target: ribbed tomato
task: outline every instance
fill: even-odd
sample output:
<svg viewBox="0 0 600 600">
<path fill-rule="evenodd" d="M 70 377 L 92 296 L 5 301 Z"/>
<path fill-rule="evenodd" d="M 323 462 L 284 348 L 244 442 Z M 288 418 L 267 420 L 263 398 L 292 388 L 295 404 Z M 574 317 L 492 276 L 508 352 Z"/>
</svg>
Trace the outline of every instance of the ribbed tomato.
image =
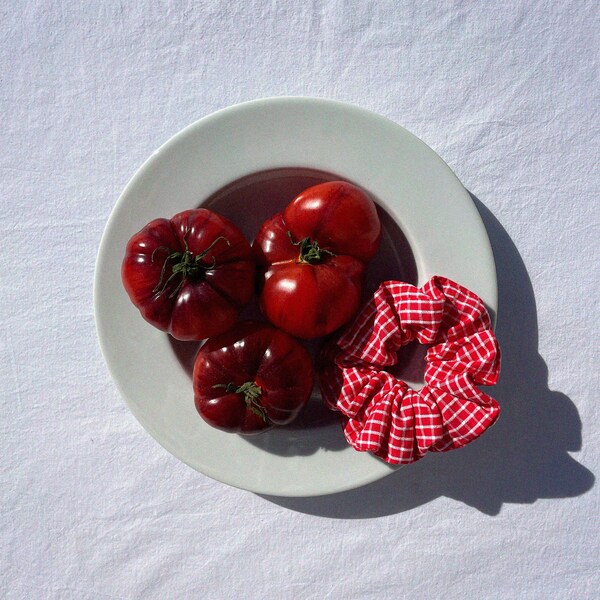
<svg viewBox="0 0 600 600">
<path fill-rule="evenodd" d="M 257 433 L 272 427 L 289 424 L 296 417 L 308 400 L 313 387 L 313 370 L 310 356 L 304 347 L 290 336 L 266 324 L 249 321 L 239 323 L 226 333 L 209 339 L 201 348 L 196 357 L 193 374 L 193 382 L 196 408 L 203 419 L 213 426 L 226 431 L 247 434 Z"/>
<path fill-rule="evenodd" d="M 234 324 L 242 307 L 248 303 L 253 295 L 255 268 L 250 245 L 236 226 L 223 217 L 209 210 L 200 208 L 179 213 L 169 220 L 162 218 L 152 221 L 129 240 L 122 266 L 122 281 L 130 298 L 145 319 L 153 325 L 181 340 L 199 340 L 224 332 Z"/>
<path fill-rule="evenodd" d="M 359 308 L 363 280 L 367 263 L 378 250 L 381 234 L 381 227 L 375 204 L 361 189 L 342 180 L 317 185 L 305 190 L 288 205 L 284 211 L 272 217 L 263 224 L 254 241 L 253 248 L 261 273 L 261 307 L 266 317 L 279 328 L 298 337 L 309 339 L 329 334 L 350 320 Z"/>
</svg>

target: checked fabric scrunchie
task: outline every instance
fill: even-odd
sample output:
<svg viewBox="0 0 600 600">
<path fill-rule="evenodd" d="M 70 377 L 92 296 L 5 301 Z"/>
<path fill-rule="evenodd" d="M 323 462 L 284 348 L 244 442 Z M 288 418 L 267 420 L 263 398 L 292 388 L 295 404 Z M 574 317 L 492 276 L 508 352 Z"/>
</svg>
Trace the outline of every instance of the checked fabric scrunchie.
<svg viewBox="0 0 600 600">
<path fill-rule="evenodd" d="M 481 299 L 466 288 L 446 278 L 435 276 L 420 289 L 406 283 L 395 281 L 383 282 L 370 300 L 340 337 L 323 351 L 320 374 L 320 385 L 323 398 L 329 407 L 342 413 L 346 439 L 357 451 L 369 451 L 391 464 L 408 464 L 420 459 L 428 451 L 442 452 L 463 446 L 480 436 L 497 419 L 500 408 L 495 400 L 477 388 L 475 384 L 490 385 L 497 383 L 500 367 L 500 349 L 491 328 L 490 318 Z M 430 346 L 426 355 L 425 383 L 423 389 L 416 391 L 384 369 L 396 365 L 398 349 L 414 340 Z"/>
</svg>

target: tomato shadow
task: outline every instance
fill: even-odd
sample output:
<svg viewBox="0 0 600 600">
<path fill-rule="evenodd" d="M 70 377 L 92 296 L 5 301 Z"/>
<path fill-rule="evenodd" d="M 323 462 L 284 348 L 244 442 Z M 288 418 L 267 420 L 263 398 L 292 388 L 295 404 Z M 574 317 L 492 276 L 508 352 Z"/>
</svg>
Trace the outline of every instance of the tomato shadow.
<svg viewBox="0 0 600 600">
<path fill-rule="evenodd" d="M 299 194 L 308 187 L 329 181 L 344 179 L 334 174 L 313 169 L 290 167 L 257 172 L 241 178 L 218 190 L 199 206 L 216 211 L 237 225 L 248 240 L 253 240 L 263 222 L 274 214 L 281 211 Z M 396 279 L 415 284 L 417 280 L 417 270 L 414 255 L 406 237 L 394 219 L 380 204 L 377 197 L 365 189 L 376 204 L 382 227 L 382 241 L 377 255 L 370 263 L 364 288 L 364 298 L 370 297 L 381 282 L 387 279 Z"/>
<path fill-rule="evenodd" d="M 313 394 L 307 405 L 293 423 L 285 427 L 273 429 L 255 436 L 245 436 L 245 441 L 271 454 L 290 457 L 311 455 L 321 450 L 331 452 L 342 451 L 348 447 L 340 424 L 338 415 L 325 407 L 322 402 L 319 395 Z"/>
<path fill-rule="evenodd" d="M 499 289 L 499 315 L 496 331 L 503 353 L 502 373 L 498 384 L 488 390 L 500 403 L 502 410 L 498 423 L 483 436 L 465 448 L 442 454 L 430 454 L 418 463 L 402 468 L 382 480 L 352 491 L 325 496 L 301 498 L 262 497 L 281 506 L 304 513 L 334 518 L 372 518 L 408 511 L 443 496 L 462 502 L 488 515 L 498 515 L 504 503 L 532 503 L 539 499 L 555 499 L 579 496 L 590 490 L 595 482 L 595 475 L 568 454 L 581 450 L 582 444 L 580 416 L 573 401 L 563 393 L 548 389 L 548 368 L 538 352 L 538 329 L 535 299 L 531 282 L 520 254 L 505 230 L 489 210 L 473 196 L 491 241 L 497 268 Z"/>
<path fill-rule="evenodd" d="M 198 206 L 213 210 L 236 224 L 248 240 L 252 241 L 264 221 L 273 215 L 281 211 L 301 192 L 307 188 L 317 184 L 338 179 L 335 175 L 317 170 L 292 167 L 260 171 L 241 178 L 218 190 Z"/>
</svg>

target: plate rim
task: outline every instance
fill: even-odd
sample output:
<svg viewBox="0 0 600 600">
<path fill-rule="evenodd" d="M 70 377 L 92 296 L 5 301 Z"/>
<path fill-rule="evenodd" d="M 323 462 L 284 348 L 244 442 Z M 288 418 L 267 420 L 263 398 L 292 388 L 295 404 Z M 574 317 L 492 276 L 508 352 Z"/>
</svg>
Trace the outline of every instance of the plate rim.
<svg viewBox="0 0 600 600">
<path fill-rule="evenodd" d="M 111 210 L 103 231 L 96 256 L 93 284 L 93 309 L 95 326 L 102 356 L 112 380 L 126 406 L 147 433 L 173 456 L 196 471 L 227 485 L 259 494 L 276 497 L 310 497 L 326 495 L 348 491 L 374 482 L 398 470 L 399 467 L 393 467 L 371 455 L 370 458 L 379 466 L 361 478 L 356 478 L 345 485 L 338 485 L 333 489 L 324 489 L 320 491 L 306 493 L 295 491 L 282 492 L 275 489 L 252 489 L 221 477 L 210 468 L 201 469 L 176 453 L 148 427 L 134 403 L 129 401 L 128 396 L 111 366 L 108 347 L 101 325 L 99 290 L 101 285 L 103 258 L 106 254 L 105 250 L 119 212 L 132 190 L 156 160 L 183 139 L 212 122 L 247 108 L 273 104 L 299 104 L 306 103 L 337 108 L 345 111 L 352 110 L 379 121 L 385 126 L 394 128 L 426 149 L 436 157 L 463 190 L 467 204 L 472 206 L 472 214 L 479 222 L 481 230 L 486 233 L 483 242 L 488 244 L 484 250 L 489 256 L 494 283 L 488 299 L 494 321 L 497 317 L 498 303 L 497 273 L 491 244 L 484 222 L 471 197 L 449 165 L 429 146 L 417 136 L 394 121 L 377 113 L 354 104 L 337 100 L 307 96 L 271 96 L 247 101 L 225 107 L 197 119 L 171 136 L 149 155 L 135 171 L 119 195 Z"/>
</svg>

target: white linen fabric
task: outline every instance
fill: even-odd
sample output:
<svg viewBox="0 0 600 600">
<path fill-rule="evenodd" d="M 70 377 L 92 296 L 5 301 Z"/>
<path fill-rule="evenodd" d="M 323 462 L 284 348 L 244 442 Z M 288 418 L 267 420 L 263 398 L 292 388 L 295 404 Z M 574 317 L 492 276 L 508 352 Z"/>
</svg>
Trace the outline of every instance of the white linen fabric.
<svg viewBox="0 0 600 600">
<path fill-rule="evenodd" d="M 261 0 L 230 2 L 20 0 L 3 4 L 0 25 L 0 114 L 3 145 L 1 158 L 0 347 L 1 452 L 0 590 L 3 598 L 145 599 L 184 598 L 304 599 L 471 598 L 597 598 L 599 542 L 597 474 L 600 470 L 598 336 L 599 179 L 598 174 L 600 5 L 593 0 L 482 2 L 313 1 L 304 3 Z M 158 446 L 127 410 L 107 372 L 96 339 L 92 302 L 94 262 L 104 225 L 121 190 L 142 161 L 179 129 L 214 110 L 245 100 L 278 95 L 305 95 L 345 100 L 389 117 L 422 138 L 450 164 L 477 202 L 494 247 L 501 291 L 497 334 L 503 350 L 503 372 L 493 393 L 503 408 L 498 424 L 466 449 L 428 457 L 379 482 L 345 494 L 307 499 L 266 498 L 229 487 L 192 471 Z"/>
</svg>

